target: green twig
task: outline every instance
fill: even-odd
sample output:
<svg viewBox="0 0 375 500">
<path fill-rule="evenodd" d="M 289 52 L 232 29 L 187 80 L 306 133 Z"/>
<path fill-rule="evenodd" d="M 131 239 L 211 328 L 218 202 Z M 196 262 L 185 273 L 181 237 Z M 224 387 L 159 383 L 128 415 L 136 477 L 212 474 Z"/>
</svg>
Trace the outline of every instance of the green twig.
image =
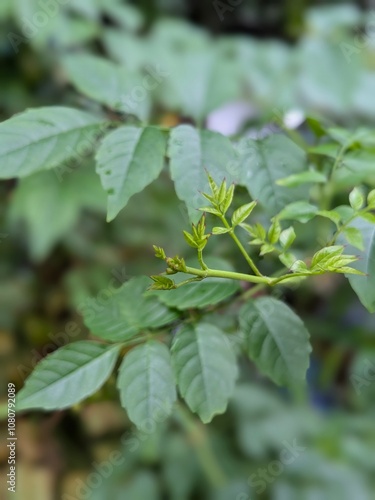
<svg viewBox="0 0 375 500">
<path fill-rule="evenodd" d="M 202 249 L 198 249 L 198 260 L 200 265 L 203 270 L 207 270 L 208 268 L 203 259 L 203 251 Z"/>
<path fill-rule="evenodd" d="M 234 272 L 229 271 L 225 271 L 213 269 L 208 269 L 204 270 L 190 267 L 187 266 L 184 272 L 190 274 L 204 278 L 213 277 L 231 279 L 249 282 L 252 283 L 262 283 L 270 285 L 272 284 L 272 279 L 264 276 L 257 276 Z"/>
<path fill-rule="evenodd" d="M 219 217 L 227 229 L 230 229 L 229 233 L 228 233 L 232 238 L 245 258 L 250 267 L 253 271 L 258 277 L 262 277 L 263 276 L 249 255 L 236 235 L 235 236 L 234 230 L 230 225 L 224 216 Z"/>
</svg>

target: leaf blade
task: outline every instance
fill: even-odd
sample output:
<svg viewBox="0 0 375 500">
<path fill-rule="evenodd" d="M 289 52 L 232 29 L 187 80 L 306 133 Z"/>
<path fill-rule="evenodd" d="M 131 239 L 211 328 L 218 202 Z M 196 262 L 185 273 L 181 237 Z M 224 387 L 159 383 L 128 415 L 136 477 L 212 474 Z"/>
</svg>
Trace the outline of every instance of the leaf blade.
<svg viewBox="0 0 375 500">
<path fill-rule="evenodd" d="M 267 375 L 276 383 L 280 385 L 292 385 L 300 384 L 304 380 L 309 363 L 309 355 L 311 348 L 309 341 L 309 335 L 301 319 L 284 303 L 271 297 L 264 297 L 245 304 L 240 311 L 240 327 L 247 337 L 247 353 L 261 371 Z"/>
<path fill-rule="evenodd" d="M 124 284 L 111 295 L 100 309 L 95 298 L 82 305 L 81 312 L 83 314 L 85 325 L 96 335 L 104 339 L 111 341 L 120 341 L 127 340 L 131 338 L 144 328 L 157 328 L 173 321 L 178 317 L 176 312 L 172 311 L 159 301 L 157 297 L 145 293 L 147 288 L 150 283 L 147 277 L 142 276 L 133 278 Z"/>
<path fill-rule="evenodd" d="M 77 403 L 96 391 L 100 388 L 113 370 L 118 354 L 120 346 L 109 346 L 89 341 L 79 341 L 63 347 L 49 355 L 40 362 L 27 380 L 25 385 L 17 395 L 17 411 L 36 408 L 42 408 L 46 410 L 62 409 Z"/>
<path fill-rule="evenodd" d="M 131 421 L 141 429 L 151 421 L 159 421 L 161 411 L 164 419 L 171 413 L 173 405 L 177 398 L 175 381 L 168 348 L 163 344 L 155 340 L 151 340 L 132 349 L 125 357 L 120 367 L 117 385 L 120 392 L 120 397 L 122 405 L 126 410 Z"/>
<path fill-rule="evenodd" d="M 182 396 L 192 411 L 198 414 L 204 423 L 210 422 L 215 415 L 224 412 L 234 388 L 235 381 L 238 373 L 236 360 L 230 345 L 222 331 L 212 325 L 201 323 L 195 326 L 184 326 L 177 333 L 172 344 L 172 360 L 176 373 L 178 386 Z"/>
<path fill-rule="evenodd" d="M 124 126 L 112 132 L 105 137 L 96 155 L 97 163 L 97 172 L 100 176 L 103 187 L 108 192 L 108 221 L 113 220 L 126 205 L 131 196 L 141 191 L 154 180 L 158 177 L 164 165 L 164 159 L 166 147 L 166 137 L 164 133 L 156 128 L 150 127 L 141 128 L 128 126 Z"/>
<path fill-rule="evenodd" d="M 37 109 L 32 109 L 8 119 L 0 124 L 0 178 L 6 179 L 26 176 L 38 171 L 51 169 L 78 156 L 78 146 L 83 144 L 87 147 L 88 140 L 92 149 L 95 147 L 97 135 L 107 127 L 107 122 L 88 113 L 65 107 L 46 107 Z"/>
</svg>

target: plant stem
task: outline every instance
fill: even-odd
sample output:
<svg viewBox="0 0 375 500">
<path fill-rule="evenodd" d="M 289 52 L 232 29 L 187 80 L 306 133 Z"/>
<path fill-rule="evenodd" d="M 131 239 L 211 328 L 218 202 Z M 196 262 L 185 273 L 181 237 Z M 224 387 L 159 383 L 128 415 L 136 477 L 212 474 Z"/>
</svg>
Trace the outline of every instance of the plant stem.
<svg viewBox="0 0 375 500">
<path fill-rule="evenodd" d="M 258 277 L 262 277 L 263 276 L 249 255 L 236 235 L 235 236 L 234 230 L 230 225 L 224 216 L 219 217 L 227 229 L 230 229 L 229 233 L 228 233 L 232 238 L 245 258 L 247 262 L 253 271 Z"/>
<path fill-rule="evenodd" d="M 186 267 L 185 273 L 190 274 L 204 278 L 213 277 L 223 278 L 244 281 L 252 283 L 261 283 L 271 285 L 272 283 L 272 279 L 264 276 L 257 276 L 234 272 L 229 271 L 225 271 L 213 269 L 208 269 L 204 270 L 190 267 Z"/>
<path fill-rule="evenodd" d="M 316 273 L 310 272 L 306 273 L 302 272 L 298 273 L 294 273 L 289 273 L 281 276 L 281 277 L 273 279 L 269 285 L 274 286 L 288 279 L 293 278 L 301 277 L 305 277 L 322 274 L 323 273 Z"/>
<path fill-rule="evenodd" d="M 203 270 L 207 270 L 208 268 L 206 264 L 204 263 L 203 256 L 203 250 L 199 250 L 198 248 L 198 260 Z"/>
<path fill-rule="evenodd" d="M 260 291 L 264 289 L 269 284 L 267 283 L 259 283 L 242 294 L 240 297 L 241 300 L 246 300 L 253 297 L 255 295 Z M 269 279 L 281 277 L 282 276 L 284 271 L 280 270 L 272 275 Z"/>
<path fill-rule="evenodd" d="M 199 421 L 192 417 L 188 411 L 179 403 L 176 407 L 175 417 L 178 422 L 185 431 L 189 438 L 191 443 L 194 448 L 203 470 L 208 479 L 214 488 L 221 488 L 226 484 L 227 480 L 216 459 L 215 455 L 212 450 L 204 426 Z"/>
</svg>

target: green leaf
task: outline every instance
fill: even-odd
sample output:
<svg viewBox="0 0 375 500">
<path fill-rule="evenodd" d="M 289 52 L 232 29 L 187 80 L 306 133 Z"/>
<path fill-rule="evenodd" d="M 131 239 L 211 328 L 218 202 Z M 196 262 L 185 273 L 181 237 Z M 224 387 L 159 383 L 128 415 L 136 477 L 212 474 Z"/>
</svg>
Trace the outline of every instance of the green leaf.
<svg viewBox="0 0 375 500">
<path fill-rule="evenodd" d="M 95 149 L 97 136 L 106 129 L 107 123 L 102 119 L 74 109 L 62 107 L 46 107 L 37 109 L 32 109 L 8 119 L 0 124 L 0 178 L 4 179 L 27 176 L 35 172 L 55 168 L 64 162 L 81 157 L 83 148 L 86 156 L 89 150 Z"/>
<path fill-rule="evenodd" d="M 141 28 L 143 24 L 143 17 L 141 13 L 137 8 L 132 5 L 124 5 L 120 3 L 114 2 L 104 2 L 103 6 L 105 12 L 114 22 L 118 23 L 122 26 L 127 30 L 131 31 L 135 31 Z"/>
<path fill-rule="evenodd" d="M 375 189 L 371 191 L 370 191 L 367 198 L 368 207 L 373 208 L 375 208 Z"/>
<path fill-rule="evenodd" d="M 171 364 L 169 349 L 163 344 L 157 341 L 151 340 L 132 349 L 125 357 L 120 367 L 117 385 L 120 392 L 121 403 L 127 412 L 130 419 L 139 429 L 145 429 L 152 422 L 160 422 L 160 419 L 165 419 L 171 413 L 173 405 L 177 398 L 175 379 Z"/>
<path fill-rule="evenodd" d="M 178 197 L 186 203 L 190 218 L 194 222 L 200 218 L 197 210 L 204 205 L 204 199 L 200 192 L 204 193 L 210 190 L 205 168 L 216 180 L 226 178 L 230 183 L 234 180 L 229 168 L 234 161 L 235 155 L 232 145 L 228 138 L 216 133 L 206 130 L 200 131 L 189 125 L 182 125 L 172 129 L 170 134 L 169 151 L 171 174 Z"/>
<path fill-rule="evenodd" d="M 131 33 L 112 28 L 106 28 L 102 34 L 102 41 L 106 49 L 106 53 L 110 55 L 112 59 L 124 65 L 131 72 L 140 70 L 147 65 L 149 59 L 149 55 L 146 44 L 149 42 L 145 39 L 135 36 Z"/>
<path fill-rule="evenodd" d="M 25 385 L 17 395 L 17 410 L 24 410 L 36 408 L 42 408 L 46 410 L 61 409 L 74 405 L 97 391 L 104 383 L 112 372 L 118 356 L 120 346 L 109 346 L 89 341 L 80 341 L 62 347 L 42 360 L 28 378 Z"/>
<path fill-rule="evenodd" d="M 197 28 L 188 27 L 191 32 L 189 39 L 183 40 L 180 34 L 176 31 L 169 40 L 167 49 L 164 45 L 164 50 L 158 51 L 159 40 L 155 40 L 155 50 L 153 54 L 156 61 L 164 61 L 170 73 L 164 85 L 160 87 L 160 99 L 164 108 L 175 110 L 181 115 L 192 118 L 198 123 L 203 121 L 210 112 L 239 97 L 241 81 L 238 76 L 240 68 L 235 58 L 227 56 L 220 52 L 219 42 L 214 46 L 207 43 L 208 39 L 206 33 L 198 32 Z M 165 25 L 159 23 L 159 39 L 166 40 Z M 182 47 L 183 55 L 177 50 L 171 50 L 177 40 Z"/>
<path fill-rule="evenodd" d="M 334 210 L 319 210 L 316 215 L 326 218 L 332 221 L 337 226 L 338 226 L 342 218 L 341 214 L 338 212 Z"/>
<path fill-rule="evenodd" d="M 150 282 L 148 277 L 139 276 L 130 280 L 117 289 L 109 296 L 104 304 L 93 298 L 86 300 L 79 309 L 84 318 L 85 325 L 89 328 L 92 333 L 104 339 L 112 341 L 120 341 L 130 339 L 143 329 L 156 329 L 177 319 L 177 314 L 169 309 L 159 301 L 157 297 L 145 293 Z"/>
<path fill-rule="evenodd" d="M 335 207 L 334 211 L 340 216 L 340 220 L 344 223 L 348 223 L 349 219 L 354 218 L 355 212 L 350 206 L 346 205 L 341 205 L 337 207 Z"/>
<path fill-rule="evenodd" d="M 315 171 L 311 170 L 309 171 L 303 172 L 299 174 L 295 174 L 279 180 L 277 182 L 278 185 L 286 187 L 294 187 L 299 186 L 303 184 L 314 183 L 323 183 L 327 182 L 327 177 L 322 173 Z"/>
<path fill-rule="evenodd" d="M 141 191 L 154 180 L 158 177 L 163 167 L 166 148 L 166 136 L 162 131 L 152 127 L 140 128 L 128 126 L 124 126 L 112 132 L 105 137 L 97 153 L 97 172 L 100 176 L 103 187 L 108 192 L 108 213 L 107 220 L 110 221 L 114 219 L 121 209 L 125 207 L 131 196 Z"/>
<path fill-rule="evenodd" d="M 232 226 L 234 227 L 244 222 L 250 215 L 254 209 L 257 203 L 258 202 L 254 201 L 252 202 L 244 205 L 235 210 L 232 216 Z"/>
<path fill-rule="evenodd" d="M 256 244 L 260 244 L 265 241 L 266 237 L 266 231 L 264 227 L 259 223 L 257 223 L 253 226 L 250 225 L 242 222 L 241 227 L 247 231 L 257 242 Z M 255 241 L 251 241 L 251 244 L 255 244 Z"/>
<path fill-rule="evenodd" d="M 260 256 L 263 256 L 267 254 L 272 253 L 275 249 L 275 247 L 273 245 L 269 244 L 265 243 L 267 244 L 263 244 L 260 249 Z"/>
<path fill-rule="evenodd" d="M 217 304 L 229 298 L 240 290 L 239 281 L 216 278 L 207 278 L 202 281 L 189 283 L 182 286 L 174 290 L 160 292 L 156 293 L 160 301 L 172 308 L 183 310 L 194 308 L 202 309 L 208 306 Z M 233 268 L 220 258 L 207 257 L 206 264 L 211 268 L 233 271 Z M 180 274 L 174 276 L 176 284 L 191 277 L 191 275 L 178 273 Z"/>
<path fill-rule="evenodd" d="M 308 152 L 311 154 L 315 154 L 321 156 L 326 156 L 333 159 L 336 159 L 338 155 L 340 148 L 336 143 L 325 143 L 317 146 L 311 147 L 309 148 Z"/>
<path fill-rule="evenodd" d="M 162 275 L 155 275 L 149 277 L 155 282 L 147 289 L 150 290 L 170 290 L 176 288 L 174 281 L 167 277 Z"/>
<path fill-rule="evenodd" d="M 345 273 L 348 272 L 346 266 L 356 261 L 358 257 L 354 255 L 343 255 L 344 247 L 345 246 L 337 245 L 325 247 L 314 254 L 311 263 L 310 272 L 318 274 L 322 274 L 325 272 L 344 272 L 344 271 L 341 269 L 345 267 Z M 355 270 L 352 271 L 356 274 Z"/>
<path fill-rule="evenodd" d="M 221 210 L 223 214 L 224 215 L 225 215 L 231 205 L 231 204 L 233 200 L 235 185 L 233 184 L 231 184 L 226 193 L 224 200 L 220 205 Z"/>
<path fill-rule="evenodd" d="M 283 248 L 286 250 L 292 245 L 295 240 L 296 236 L 293 226 L 290 227 L 281 232 L 280 237 L 280 242 Z"/>
<path fill-rule="evenodd" d="M 43 8 L 37 0 L 16 0 L 12 1 L 19 26 L 19 33 L 25 36 L 21 43 L 29 43 L 39 51 L 49 51 L 52 42 L 54 46 L 61 54 L 64 48 L 72 48 L 86 43 L 100 36 L 100 24 L 92 19 L 85 18 L 81 16 L 72 16 L 70 10 L 81 8 L 82 1 L 78 7 L 78 2 L 70 3 L 69 8 L 66 1 L 64 6 L 62 6 L 64 0 L 57 5 L 57 13 L 53 5 L 52 7 L 53 11 L 50 10 L 50 4 L 43 4 Z M 50 12 L 43 20 L 42 15 L 46 10 Z M 37 22 L 33 22 L 36 18 Z"/>
<path fill-rule="evenodd" d="M 291 269 L 294 264 L 297 260 L 297 259 L 293 254 L 285 252 L 279 255 L 279 259 L 283 265 L 289 269 Z"/>
<path fill-rule="evenodd" d="M 355 187 L 350 193 L 349 198 L 350 204 L 353 209 L 357 211 L 361 209 L 363 206 L 365 201 L 364 196 L 362 192 L 359 188 Z"/>
<path fill-rule="evenodd" d="M 193 248 L 199 248 L 199 242 L 197 241 L 198 239 L 196 238 L 191 234 L 186 231 L 183 231 L 184 238 L 187 243 Z"/>
<path fill-rule="evenodd" d="M 362 234 L 360 230 L 354 227 L 346 227 L 343 232 L 348 242 L 353 246 L 358 249 L 363 251 L 364 249 L 364 245 L 363 238 Z"/>
<path fill-rule="evenodd" d="M 115 111 L 137 116 L 140 120 L 146 120 L 150 112 L 150 92 L 143 87 L 141 77 L 134 73 L 130 73 L 127 69 L 116 64 L 106 59 L 88 54 L 70 54 L 64 58 L 63 64 L 69 80 L 83 94 L 98 102 L 107 106 Z M 140 88 L 142 92 L 141 100 L 137 92 Z"/>
<path fill-rule="evenodd" d="M 269 215 L 275 215 L 287 205 L 301 199 L 308 198 L 308 188 L 304 186 L 289 188 L 277 185 L 277 181 L 288 176 L 303 173 L 306 168 L 306 154 L 302 149 L 284 135 L 275 134 L 259 141 L 248 139 L 241 141 L 238 147 L 239 157 L 238 163 L 237 182 L 247 188 L 253 199 L 258 199 Z"/>
<path fill-rule="evenodd" d="M 174 290 L 167 291 L 160 295 L 160 301 L 172 308 L 183 310 L 194 308 L 202 309 L 208 306 L 217 304 L 227 299 L 236 293 L 240 289 L 238 284 L 229 280 L 225 280 L 217 278 L 208 278 L 201 282 L 189 283 Z M 189 277 L 191 275 L 185 275 L 185 279 Z"/>
<path fill-rule="evenodd" d="M 198 414 L 204 423 L 210 422 L 215 415 L 223 413 L 226 409 L 229 399 L 233 392 L 238 372 L 236 360 L 230 344 L 223 332 L 214 326 L 206 323 L 201 323 L 195 326 L 191 325 L 183 326 L 177 333 L 173 341 L 172 352 L 172 359 L 177 377 L 178 386 L 181 394 L 192 411 Z"/>
<path fill-rule="evenodd" d="M 304 261 L 300 260 L 295 260 L 295 261 L 290 268 L 294 273 L 304 273 L 311 274 L 311 272 L 308 268 L 306 263 Z"/>
<path fill-rule="evenodd" d="M 39 261 L 46 257 L 56 243 L 69 234 L 74 228 L 80 215 L 84 209 L 90 209 L 101 214 L 105 214 L 105 194 L 100 185 L 99 179 L 95 173 L 93 165 L 88 164 L 73 171 L 69 168 L 36 173 L 26 178 L 21 179 L 13 194 L 10 210 L 10 219 L 15 228 L 20 225 L 20 221 L 26 223 L 26 235 L 31 256 L 34 260 Z"/>
<path fill-rule="evenodd" d="M 341 165 L 335 171 L 332 179 L 336 186 L 347 188 L 352 188 L 353 185 L 358 185 L 362 183 L 368 183 L 372 184 L 371 180 L 374 180 L 375 176 L 374 168 L 373 167 L 375 159 L 375 155 L 372 151 L 368 151 L 360 149 L 355 149 L 355 150 L 347 152 L 344 157 Z"/>
<path fill-rule="evenodd" d="M 272 223 L 269 229 L 268 234 L 268 239 L 271 244 L 276 244 L 279 240 L 281 233 L 282 228 L 278 219 L 279 218 L 273 218 Z"/>
<path fill-rule="evenodd" d="M 340 245 L 335 245 L 333 246 L 325 247 L 316 252 L 313 257 L 311 263 L 311 267 L 312 269 L 316 267 L 326 268 L 333 259 L 342 255 L 344 247 Z"/>
<path fill-rule="evenodd" d="M 241 309 L 239 318 L 241 328 L 247 339 L 247 353 L 261 371 L 267 375 L 277 384 L 294 386 L 304 381 L 309 363 L 309 355 L 311 351 L 309 340 L 309 334 L 300 318 L 284 303 L 271 297 L 264 297 L 247 303 Z"/>
<path fill-rule="evenodd" d="M 155 257 L 161 259 L 161 260 L 165 260 L 166 258 L 165 250 L 161 247 L 159 247 L 155 245 L 153 245 L 153 246 L 155 253 Z"/>
<path fill-rule="evenodd" d="M 221 214 L 220 211 L 216 209 L 211 207 L 206 206 L 204 207 L 199 208 L 199 211 L 212 214 L 218 216 L 222 215 Z"/>
<path fill-rule="evenodd" d="M 324 110 L 325 116 L 345 116 L 352 105 L 353 96 L 359 80 L 361 57 L 352 57 L 349 64 L 343 53 L 341 43 L 335 43 L 328 37 L 312 36 L 305 36 L 298 46 L 296 55 L 299 61 L 299 66 L 295 92 L 298 97 L 298 101 L 303 109 Z M 319 61 L 319 64 L 311 64 L 311 61 Z M 312 29 L 309 33 L 313 33 Z"/>
<path fill-rule="evenodd" d="M 367 275 L 365 276 L 348 276 L 349 281 L 353 289 L 358 296 L 361 302 L 371 313 L 375 313 L 375 288 L 374 284 L 375 276 L 375 223 L 362 218 L 359 218 L 352 222 L 350 227 L 357 229 L 361 232 L 364 246 L 364 250 L 359 252 L 359 260 L 351 266 Z"/>
<path fill-rule="evenodd" d="M 219 235 L 228 233 L 230 230 L 230 228 L 218 227 L 213 227 L 212 232 L 213 235 Z"/>
<path fill-rule="evenodd" d="M 290 204 L 283 209 L 278 216 L 279 220 L 296 220 L 303 223 L 306 223 L 315 217 L 319 211 L 317 207 L 308 203 L 309 202 L 300 201 Z"/>
</svg>

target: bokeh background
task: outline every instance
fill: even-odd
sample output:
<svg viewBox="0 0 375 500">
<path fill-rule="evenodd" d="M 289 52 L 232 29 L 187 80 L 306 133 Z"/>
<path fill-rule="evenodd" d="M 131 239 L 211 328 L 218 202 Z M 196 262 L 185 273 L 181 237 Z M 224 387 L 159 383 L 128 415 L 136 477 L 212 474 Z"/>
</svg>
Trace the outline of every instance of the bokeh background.
<svg viewBox="0 0 375 500">
<path fill-rule="evenodd" d="M 242 360 L 240 384 L 227 412 L 205 427 L 189 414 L 179 414 L 147 433 L 136 433 L 118 402 L 114 380 L 110 380 L 99 393 L 70 410 L 46 414 L 35 412 L 20 416 L 17 421 L 18 491 L 8 497 L 19 500 L 94 499 L 147 500 L 248 500 L 373 500 L 375 488 L 375 317 L 366 312 L 342 277 L 330 274 L 282 294 L 305 321 L 312 335 L 313 350 L 306 394 L 295 396 L 264 379 L 249 361 Z M 98 112 L 98 104 L 81 96 L 69 83 L 65 61 L 66 54 L 83 50 L 123 64 L 135 78 L 156 62 L 168 72 L 154 95 L 143 102 L 153 121 L 168 126 L 191 121 L 229 135 L 269 133 L 281 121 L 305 134 L 304 114 L 322 116 L 331 123 L 346 126 L 375 125 L 375 13 L 370 2 L 335 2 L 296 0 L 233 0 L 229 1 L 147 0 L 124 2 L 118 0 L 0 0 L 1 121 L 26 108 L 62 104 Z M 142 193 L 136 196 L 111 224 L 105 223 L 106 201 L 90 156 L 84 158 L 87 168 L 78 168 L 58 182 L 55 175 L 40 174 L 20 182 L 8 181 L 0 183 L 0 305 L 1 434 L 5 438 L 6 384 L 13 381 L 18 389 L 38 361 L 61 345 L 89 336 L 79 313 L 91 296 L 99 309 L 113 280 L 119 284 L 133 276 L 160 272 L 152 251 L 152 244 L 163 246 L 171 253 L 188 254 L 180 231 L 188 224 L 185 209 L 176 197 L 166 172 Z M 229 331 L 235 328 L 236 308 L 212 311 L 211 318 Z M 0 439 L 0 498 L 8 499 L 5 473 L 7 453 L 5 439 Z M 240 267 L 235 250 L 224 242 L 215 252 Z M 309 230 L 305 235 L 306 247 L 314 247 L 316 236 Z M 41 5 L 50 5 L 46 23 L 37 13 L 46 12 Z M 288 455 L 288 464 L 279 460 Z"/>
</svg>

